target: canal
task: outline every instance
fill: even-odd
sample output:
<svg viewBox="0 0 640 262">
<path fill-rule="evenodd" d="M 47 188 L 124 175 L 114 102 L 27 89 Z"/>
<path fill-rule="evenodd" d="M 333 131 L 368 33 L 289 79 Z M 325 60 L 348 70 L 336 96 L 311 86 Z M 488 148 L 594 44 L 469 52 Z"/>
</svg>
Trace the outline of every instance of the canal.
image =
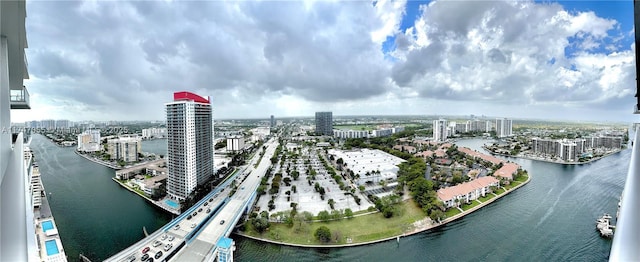
<svg viewBox="0 0 640 262">
<path fill-rule="evenodd" d="M 607 259 L 611 245 L 611 240 L 601 238 L 595 230 L 595 219 L 604 212 L 615 214 L 618 200 L 623 188 L 630 157 L 630 150 L 626 150 L 593 163 L 577 166 L 561 165 L 521 159 L 510 159 L 526 168 L 533 177 L 529 184 L 485 207 L 459 220 L 437 229 L 400 239 L 399 243 L 391 241 L 359 247 L 336 249 L 319 248 L 313 249 L 286 247 L 232 236 L 236 241 L 235 259 L 239 261 L 473 261 L 481 260 L 523 261 L 603 261 Z M 80 251 L 94 261 L 99 261 L 119 251 L 142 238 L 142 227 L 146 226 L 149 231 L 154 230 L 170 220 L 170 216 L 111 181 L 113 171 L 75 155 L 72 148 L 61 148 L 39 135 L 34 135 L 32 146 L 43 174 L 43 182 L 47 191 L 51 193 L 51 206 L 67 253 L 73 262 Z M 166 151 L 166 140 L 143 141 L 143 151 L 161 154 Z M 457 144 L 480 150 L 481 145 L 489 140 L 461 140 Z"/>
</svg>

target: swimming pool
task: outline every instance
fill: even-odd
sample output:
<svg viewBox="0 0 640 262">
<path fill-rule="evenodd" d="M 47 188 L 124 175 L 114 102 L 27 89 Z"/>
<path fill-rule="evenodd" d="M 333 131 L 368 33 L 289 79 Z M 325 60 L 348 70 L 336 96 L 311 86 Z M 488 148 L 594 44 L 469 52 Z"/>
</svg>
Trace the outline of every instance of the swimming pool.
<svg viewBox="0 0 640 262">
<path fill-rule="evenodd" d="M 46 220 L 41 223 L 43 232 L 47 232 L 46 231 L 54 228 L 53 224 L 51 220 Z"/>
<path fill-rule="evenodd" d="M 46 242 L 45 240 L 46 251 L 48 256 L 55 255 L 59 253 L 59 250 L 55 240 L 47 240 Z"/>
<path fill-rule="evenodd" d="M 166 202 L 165 203 L 171 207 L 175 209 L 178 209 L 179 208 L 179 204 L 172 200 L 168 199 L 164 201 Z"/>
</svg>

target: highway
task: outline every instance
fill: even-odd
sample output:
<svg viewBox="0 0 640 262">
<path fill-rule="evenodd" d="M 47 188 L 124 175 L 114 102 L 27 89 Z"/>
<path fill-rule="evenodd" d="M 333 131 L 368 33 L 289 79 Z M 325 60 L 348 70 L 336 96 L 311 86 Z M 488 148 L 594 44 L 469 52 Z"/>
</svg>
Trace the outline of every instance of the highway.
<svg viewBox="0 0 640 262">
<path fill-rule="evenodd" d="M 265 153 L 261 161 L 256 169 L 249 173 L 244 181 L 238 185 L 238 188 L 234 195 L 230 197 L 228 202 L 212 220 L 198 233 L 196 237 L 187 243 L 175 256 L 171 258 L 171 261 L 213 261 L 215 257 L 216 242 L 221 238 L 229 235 L 240 218 L 248 206 L 253 204 L 251 199 L 260 183 L 262 176 L 264 176 L 271 164 L 270 159 L 273 155 L 277 146 L 277 142 L 273 139 L 269 142 Z M 254 157 L 249 165 L 250 171 L 259 158 Z M 224 219 L 225 223 L 221 223 Z"/>
<path fill-rule="evenodd" d="M 266 151 L 258 167 L 254 170 L 254 166 L 259 160 L 259 153 L 255 154 L 246 166 L 216 188 L 208 195 L 182 214 L 148 236 L 104 261 L 140 261 L 146 253 L 156 261 L 201 261 L 206 259 L 213 261 L 215 253 L 215 245 L 222 236 L 228 236 L 246 208 L 249 199 L 256 190 L 260 182 L 261 177 L 265 174 L 270 165 L 270 158 L 274 153 L 277 146 L 277 140 L 273 139 L 268 142 Z M 234 195 L 230 197 L 231 185 L 234 181 L 238 184 L 238 188 Z M 224 224 L 220 224 L 221 220 L 225 220 Z M 142 251 L 149 248 L 144 254 Z"/>
</svg>

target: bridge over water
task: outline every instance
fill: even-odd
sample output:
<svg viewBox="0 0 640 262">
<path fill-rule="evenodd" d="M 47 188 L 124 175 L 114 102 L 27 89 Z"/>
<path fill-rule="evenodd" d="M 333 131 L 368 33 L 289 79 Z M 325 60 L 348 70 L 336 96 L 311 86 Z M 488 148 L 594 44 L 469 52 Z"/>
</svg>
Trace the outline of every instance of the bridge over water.
<svg viewBox="0 0 640 262">
<path fill-rule="evenodd" d="M 256 191 L 261 179 L 265 174 L 270 165 L 270 159 L 274 154 L 277 144 L 277 140 L 273 139 L 266 144 L 267 148 L 257 168 L 253 168 L 260 158 L 257 152 L 248 165 L 216 188 L 192 207 L 165 225 L 148 236 L 109 258 L 105 261 L 128 261 L 134 256 L 136 261 L 141 259 L 143 255 L 142 251 L 148 247 L 149 249 L 146 253 L 157 261 L 214 261 L 218 254 L 219 249 L 217 244 L 222 240 L 226 248 L 229 244 L 228 237 L 244 213 L 250 209 L 256 198 Z M 235 193 L 231 196 L 231 185 L 234 180 L 238 186 Z"/>
</svg>

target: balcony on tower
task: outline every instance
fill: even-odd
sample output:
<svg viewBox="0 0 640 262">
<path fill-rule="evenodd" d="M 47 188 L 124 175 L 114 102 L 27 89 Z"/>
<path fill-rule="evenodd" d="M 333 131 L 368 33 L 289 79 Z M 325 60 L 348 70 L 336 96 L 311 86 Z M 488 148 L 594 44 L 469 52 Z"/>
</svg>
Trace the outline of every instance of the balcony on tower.
<svg viewBox="0 0 640 262">
<path fill-rule="evenodd" d="M 11 89 L 10 92 L 10 101 L 11 109 L 31 109 L 30 104 L 29 97 L 29 93 L 24 85 L 21 89 L 17 90 Z"/>
</svg>

